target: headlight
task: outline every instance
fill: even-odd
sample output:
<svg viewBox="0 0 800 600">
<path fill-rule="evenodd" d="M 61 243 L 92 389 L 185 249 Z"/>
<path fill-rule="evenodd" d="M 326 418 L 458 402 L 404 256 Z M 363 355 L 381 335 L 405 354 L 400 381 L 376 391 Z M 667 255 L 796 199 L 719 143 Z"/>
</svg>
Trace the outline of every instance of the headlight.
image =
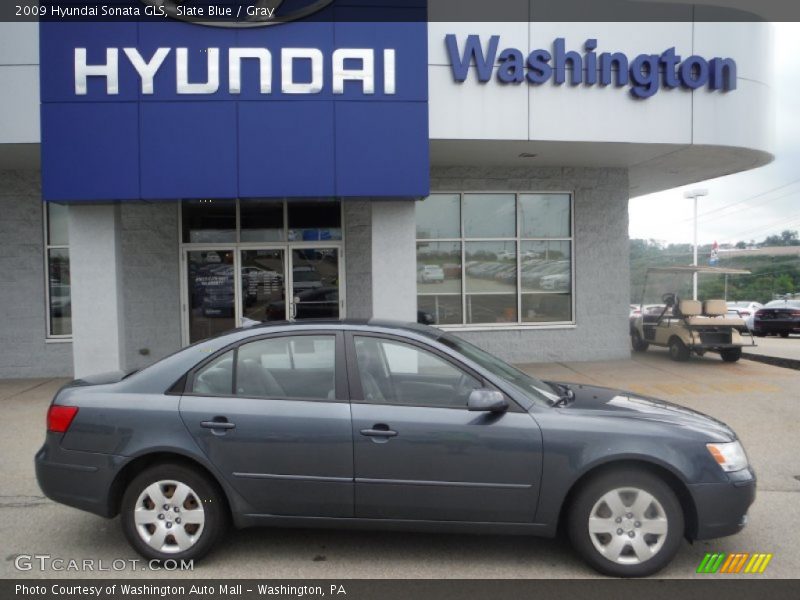
<svg viewBox="0 0 800 600">
<path fill-rule="evenodd" d="M 736 441 L 727 443 L 712 443 L 706 444 L 707 448 L 712 456 L 725 472 L 730 472 L 742 470 L 748 466 L 748 460 L 745 452 L 740 442 Z"/>
</svg>

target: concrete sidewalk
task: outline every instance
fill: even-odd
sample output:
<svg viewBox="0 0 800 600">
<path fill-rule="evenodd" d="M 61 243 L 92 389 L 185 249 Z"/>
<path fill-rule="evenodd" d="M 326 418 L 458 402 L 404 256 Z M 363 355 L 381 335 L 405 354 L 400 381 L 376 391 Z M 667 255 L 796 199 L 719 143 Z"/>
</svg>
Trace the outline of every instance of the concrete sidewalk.
<svg viewBox="0 0 800 600">
<path fill-rule="evenodd" d="M 742 351 L 747 354 L 765 357 L 770 357 L 792 361 L 800 362 L 800 336 L 796 335 L 792 335 L 787 338 L 773 337 L 755 337 L 756 346 L 745 346 Z"/>
<path fill-rule="evenodd" d="M 707 413 L 730 424 L 741 437 L 759 478 L 758 497 L 750 513 L 750 525 L 738 536 L 684 545 L 673 562 L 660 576 L 674 578 L 698 577 L 694 571 L 706 552 L 769 552 L 775 555 L 763 577 L 795 578 L 800 570 L 800 465 L 796 459 L 800 454 L 800 372 L 747 361 L 729 364 L 710 354 L 681 364 L 670 361 L 665 350 L 656 349 L 623 361 L 523 365 L 524 369 L 543 378 L 617 387 L 663 398 Z M 218 549 L 191 572 L 146 572 L 147 577 L 391 578 L 415 578 L 573 578 L 600 577 L 578 559 L 565 541 L 503 536 L 434 535 L 402 533 L 310 530 L 258 529 L 232 532 Z M 33 473 L 33 457 L 44 439 L 46 406 L 64 380 L 0 380 L 0 403 L 7 426 L 0 440 L 0 466 L 4 478 L 0 499 L 0 528 L 3 532 L 4 560 L 0 562 L 0 577 L 141 577 L 141 572 L 20 572 L 14 568 L 14 556 L 38 553 L 70 559 L 138 559 L 124 539 L 117 520 L 110 521 L 54 503 L 43 497 Z"/>
</svg>

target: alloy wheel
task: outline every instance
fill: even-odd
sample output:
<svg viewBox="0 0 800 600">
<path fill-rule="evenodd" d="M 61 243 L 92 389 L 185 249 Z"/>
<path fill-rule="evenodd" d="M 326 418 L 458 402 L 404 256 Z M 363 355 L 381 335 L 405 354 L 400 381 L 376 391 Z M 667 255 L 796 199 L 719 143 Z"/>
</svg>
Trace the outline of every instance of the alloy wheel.
<svg viewBox="0 0 800 600">
<path fill-rule="evenodd" d="M 631 565 L 643 563 L 656 555 L 664 545 L 668 531 L 668 522 L 665 510 L 657 498 L 648 492 L 639 488 L 627 487 L 614 489 L 604 494 L 594 505 L 590 513 L 587 525 L 591 541 L 597 551 L 606 558 L 618 564 Z"/>
<path fill-rule="evenodd" d="M 206 518 L 205 511 L 199 496 L 191 487 L 179 481 L 169 480 L 161 480 L 147 486 L 139 495 L 134 508 L 134 522 L 137 533 L 146 544 L 158 552 L 173 554 L 185 551 L 193 546 L 199 540 L 204 528 Z"/>
</svg>

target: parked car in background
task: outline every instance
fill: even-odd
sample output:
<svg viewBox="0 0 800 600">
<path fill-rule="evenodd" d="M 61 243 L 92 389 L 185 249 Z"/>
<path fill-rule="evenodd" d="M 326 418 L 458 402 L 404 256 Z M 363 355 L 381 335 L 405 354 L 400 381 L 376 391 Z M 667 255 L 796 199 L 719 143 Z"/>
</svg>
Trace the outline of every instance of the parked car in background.
<svg viewBox="0 0 800 600">
<path fill-rule="evenodd" d="M 564 290 L 569 289 L 571 278 L 569 273 L 560 272 L 554 274 L 542 276 L 540 279 L 540 285 L 543 290 Z"/>
<path fill-rule="evenodd" d="M 727 303 L 729 314 L 732 310 L 741 317 L 745 319 L 755 313 L 758 309 L 763 307 L 764 305 L 760 303 L 751 301 L 737 301 L 733 302 L 729 301 Z"/>
<path fill-rule="evenodd" d="M 792 333 L 800 333 L 800 300 L 795 299 L 772 300 L 755 312 L 753 323 L 752 333 L 758 337 L 774 334 L 786 338 Z"/>
<path fill-rule="evenodd" d="M 417 272 L 417 281 L 421 283 L 442 283 L 445 278 L 444 270 L 441 266 L 428 264 L 429 265 L 419 265 Z"/>
<path fill-rule="evenodd" d="M 624 391 L 581 384 L 540 381 L 456 336 L 427 326 L 373 321 L 311 321 L 241 329 L 194 344 L 138 372 L 85 377 L 60 388 L 48 409 L 46 441 L 35 457 L 37 481 L 48 498 L 108 518 L 117 517 L 128 542 L 144 557 L 155 561 L 199 559 L 219 543 L 231 520 L 235 526 L 311 526 L 554 536 L 564 530 L 578 554 L 600 572 L 615 576 L 646 576 L 663 569 L 681 548 L 682 541 L 717 538 L 741 532 L 755 496 L 756 479 L 739 439 L 727 425 L 690 409 Z"/>
</svg>

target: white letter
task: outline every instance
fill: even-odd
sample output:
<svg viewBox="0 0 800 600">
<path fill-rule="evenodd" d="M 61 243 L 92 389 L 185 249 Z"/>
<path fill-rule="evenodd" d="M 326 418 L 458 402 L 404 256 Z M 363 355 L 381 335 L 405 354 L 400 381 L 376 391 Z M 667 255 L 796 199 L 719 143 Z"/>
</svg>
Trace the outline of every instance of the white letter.
<svg viewBox="0 0 800 600">
<path fill-rule="evenodd" d="M 323 56 L 321 50 L 310 48 L 284 48 L 281 53 L 281 64 L 282 92 L 288 94 L 315 94 L 321 92 L 323 85 Z M 293 64 L 295 59 L 311 59 L 311 82 L 305 83 L 295 83 L 293 77 Z"/>
<path fill-rule="evenodd" d="M 156 73 L 170 52 L 170 48 L 158 48 L 149 62 L 145 61 L 139 52 L 136 48 L 124 48 L 124 52 L 139 75 L 141 80 L 141 94 L 154 94 L 154 89 L 153 80 Z"/>
<path fill-rule="evenodd" d="M 177 90 L 177 94 L 212 94 L 218 91 L 219 87 L 219 48 L 207 48 L 207 82 L 201 83 L 189 83 L 188 78 L 188 52 L 187 48 L 176 48 L 176 68 Z"/>
<path fill-rule="evenodd" d="M 263 95 L 271 93 L 272 73 L 272 64 L 271 53 L 266 48 L 230 48 L 228 64 L 229 70 L 229 91 L 233 94 L 237 94 L 241 93 L 241 63 L 242 59 L 258 59 L 259 63 L 260 79 L 260 91 Z"/>
<path fill-rule="evenodd" d="M 336 49 L 333 54 L 333 94 L 344 94 L 344 81 L 348 80 L 353 81 L 363 81 L 363 94 L 374 94 L 374 51 L 371 49 Z M 346 59 L 356 59 L 361 60 L 362 64 L 360 69 L 346 69 L 344 65 Z"/>
<path fill-rule="evenodd" d="M 383 57 L 384 61 L 384 93 L 388 95 L 392 95 L 396 93 L 396 54 L 394 49 L 384 49 Z"/>
<path fill-rule="evenodd" d="M 90 76 L 98 76 L 106 78 L 106 86 L 107 94 L 111 95 L 115 95 L 119 93 L 118 59 L 118 49 L 114 48 L 106 48 L 106 64 L 96 65 L 86 65 L 87 53 L 86 48 L 75 48 L 75 95 L 87 95 L 87 78 Z"/>
</svg>

